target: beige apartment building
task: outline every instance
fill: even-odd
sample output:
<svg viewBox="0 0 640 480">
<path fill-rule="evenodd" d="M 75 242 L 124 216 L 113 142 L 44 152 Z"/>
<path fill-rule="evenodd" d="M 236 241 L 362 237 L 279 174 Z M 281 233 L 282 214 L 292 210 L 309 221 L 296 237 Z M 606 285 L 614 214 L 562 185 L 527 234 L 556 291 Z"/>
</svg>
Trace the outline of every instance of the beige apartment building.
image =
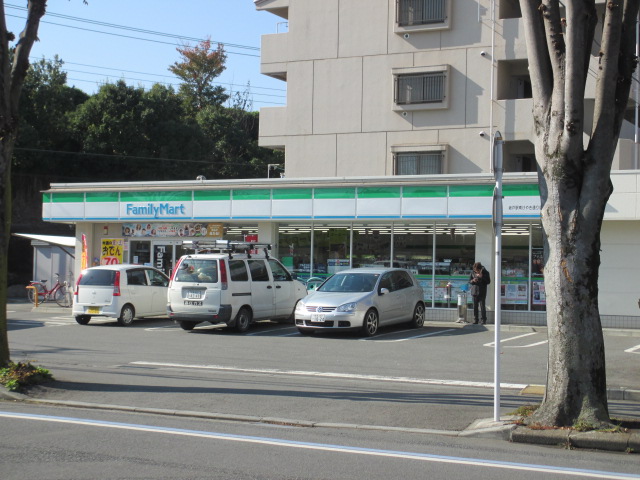
<svg viewBox="0 0 640 480">
<path fill-rule="evenodd" d="M 241 180 L 54 184 L 43 195 L 43 220 L 76 224 L 76 252 L 85 244 L 90 264 L 127 262 L 154 265 L 170 274 L 175 262 L 194 243 L 220 238 L 271 243 L 273 254 L 301 279 L 325 278 L 340 269 L 394 264 L 410 269 L 424 288 L 429 320 L 457 320 L 457 295 L 465 289 L 473 262 L 480 261 L 495 273 L 495 237 L 492 224 L 494 178 L 490 168 L 493 133 L 500 131 L 504 139 L 504 219 L 499 296 L 503 321 L 544 325 L 546 305 L 540 202 L 531 132 L 531 91 L 527 70 L 527 56 L 517 0 L 255 0 L 256 8 L 273 17 L 274 33 L 265 32 L 262 41 L 261 72 L 287 83 L 287 106 L 263 108 L 260 113 L 260 145 L 285 150 L 284 178 Z M 640 254 L 640 172 L 638 168 L 635 109 L 631 107 L 616 154 L 612 176 L 614 187 L 603 223 L 599 302 L 604 325 L 640 328 Z M 492 314 L 496 310 L 491 292 L 487 302 Z M 80 255 L 76 256 L 75 272 L 80 272 Z"/>
<path fill-rule="evenodd" d="M 288 22 L 288 32 L 263 35 L 261 73 L 286 81 L 288 91 L 286 107 L 261 108 L 260 145 L 282 149 L 286 152 L 286 177 L 347 176 L 384 176 L 408 174 L 464 174 L 490 172 L 491 133 L 498 129 L 505 139 L 505 172 L 535 172 L 534 148 L 532 143 L 531 88 L 528 76 L 526 47 L 517 0 L 255 0 L 256 8 L 273 13 Z M 639 168 L 634 141 L 634 115 L 630 109 L 631 116 L 624 126 L 614 165 L 615 169 Z M 594 75 L 589 77 L 589 88 L 595 85 Z M 587 107 L 593 106 L 593 100 L 586 98 Z"/>
</svg>

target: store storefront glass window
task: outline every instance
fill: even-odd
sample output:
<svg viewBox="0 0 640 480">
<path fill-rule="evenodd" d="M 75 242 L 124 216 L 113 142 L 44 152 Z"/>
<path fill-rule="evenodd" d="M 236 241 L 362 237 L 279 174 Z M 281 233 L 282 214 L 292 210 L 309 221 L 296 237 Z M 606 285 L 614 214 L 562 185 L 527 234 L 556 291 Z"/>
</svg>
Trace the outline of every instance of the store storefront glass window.
<svg viewBox="0 0 640 480">
<path fill-rule="evenodd" d="M 529 310 L 529 271 L 530 249 L 530 224 L 506 224 L 502 230 L 502 260 L 501 303 L 503 310 Z"/>
<path fill-rule="evenodd" d="M 258 224 L 225 224 L 224 229 L 224 240 L 241 241 L 259 241 L 258 236 Z"/>
<path fill-rule="evenodd" d="M 297 274 L 299 279 L 305 280 L 311 277 L 311 249 L 312 227 L 310 223 L 302 224 L 291 223 L 293 224 L 280 224 L 278 231 L 278 251 L 276 254 L 279 259 L 290 272 Z"/>
<path fill-rule="evenodd" d="M 531 310 L 538 311 L 546 311 L 546 295 L 544 283 L 544 270 L 543 266 L 544 262 L 543 254 L 544 250 L 542 225 L 531 225 L 531 243 L 532 247 L 531 258 Z"/>
<path fill-rule="evenodd" d="M 434 223 L 412 223 L 406 224 L 394 223 L 393 246 L 394 266 L 406 268 L 416 275 L 425 292 L 425 299 L 428 307 L 432 307 L 433 280 L 432 263 L 433 259 Z"/>
<path fill-rule="evenodd" d="M 313 277 L 325 278 L 339 271 L 349 268 L 350 264 L 350 232 L 351 228 L 350 224 L 343 225 L 337 224 L 314 224 L 313 261 Z"/>
<path fill-rule="evenodd" d="M 476 228 L 475 224 L 436 224 L 435 231 L 435 255 L 433 285 L 433 306 L 437 308 L 457 308 L 457 295 L 462 291 L 466 290 L 472 266 L 475 260 Z M 470 295 L 467 300 L 471 302 Z"/>
<path fill-rule="evenodd" d="M 362 267 L 389 266 L 391 251 L 391 231 L 392 227 L 391 223 L 361 224 L 353 223 L 353 268 Z"/>
</svg>

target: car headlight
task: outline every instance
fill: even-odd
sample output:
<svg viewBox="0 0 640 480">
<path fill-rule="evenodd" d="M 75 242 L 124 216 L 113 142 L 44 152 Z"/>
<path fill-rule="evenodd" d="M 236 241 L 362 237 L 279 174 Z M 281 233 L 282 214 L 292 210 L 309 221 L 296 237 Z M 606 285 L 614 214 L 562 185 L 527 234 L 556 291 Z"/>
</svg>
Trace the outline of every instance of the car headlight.
<svg viewBox="0 0 640 480">
<path fill-rule="evenodd" d="M 337 313 L 338 312 L 348 313 L 352 313 L 356 310 L 357 306 L 357 303 L 353 302 L 345 304 L 344 304 L 336 308 Z"/>
<path fill-rule="evenodd" d="M 305 304 L 301 301 L 299 301 L 296 305 L 295 311 L 298 312 L 304 312 L 306 308 Z"/>
</svg>

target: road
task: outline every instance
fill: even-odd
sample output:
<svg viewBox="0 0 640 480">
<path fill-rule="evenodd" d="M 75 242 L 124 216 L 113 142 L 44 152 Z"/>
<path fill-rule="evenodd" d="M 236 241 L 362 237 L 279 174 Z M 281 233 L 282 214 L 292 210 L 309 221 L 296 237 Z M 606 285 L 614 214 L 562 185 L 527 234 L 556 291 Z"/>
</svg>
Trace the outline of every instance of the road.
<svg viewBox="0 0 640 480">
<path fill-rule="evenodd" d="M 476 419 L 493 417 L 493 331 L 478 326 L 430 325 L 417 331 L 393 327 L 368 340 L 351 335 L 300 336 L 292 326 L 263 322 L 244 335 L 208 326 L 186 333 L 165 318 L 139 320 L 127 329 L 108 319 L 80 327 L 63 309 L 32 312 L 28 305 L 9 306 L 9 335 L 13 360 L 28 360 L 52 370 L 58 382 L 30 392 L 34 398 L 179 410 L 254 418 L 291 419 L 315 423 L 317 428 L 298 428 L 255 422 L 218 422 L 210 420 L 0 402 L 0 427 L 6 434 L 0 444 L 1 479 L 14 463 L 34 468 L 34 473 L 19 478 L 61 478 L 77 466 L 81 470 L 64 478 L 93 478 L 85 469 L 105 467 L 109 473 L 98 478 L 335 478 L 423 478 L 427 471 L 429 478 L 512 478 L 514 473 L 525 478 L 562 478 L 558 470 L 544 474 L 536 467 L 499 466 L 495 461 L 598 470 L 597 478 L 632 478 L 621 476 L 606 477 L 602 472 L 640 473 L 640 456 L 576 452 L 512 444 L 496 440 L 455 437 Z M 522 404 L 540 402 L 540 396 L 520 396 L 523 385 L 544 383 L 546 359 L 546 333 L 516 328 L 502 332 L 502 414 L 507 414 Z M 609 385 L 640 388 L 638 369 L 640 337 L 605 336 Z M 637 403 L 610 401 L 611 410 L 618 416 L 640 416 Z M 55 475 L 37 475 L 44 457 L 52 458 Z M 36 457 L 21 455 L 21 446 L 40 445 Z M 366 428 L 327 428 L 331 424 L 370 426 Z M 571 470 L 573 478 L 595 478 Z M 97 425 L 95 421 L 116 422 L 114 426 Z M 153 469 L 166 464 L 165 476 Z M 152 432 L 136 426 L 152 425 Z M 35 420 L 35 414 L 53 417 Z M 424 429 L 418 435 L 408 429 Z"/>
<path fill-rule="evenodd" d="M 417 479 L 488 478 L 500 480 L 517 477 L 522 480 L 576 478 L 620 479 L 639 478 L 640 459 L 634 455 L 554 449 L 485 439 L 416 435 L 399 432 L 389 432 L 281 427 L 243 423 L 214 422 L 191 418 L 181 418 L 103 411 L 38 407 L 31 405 L 8 405 L 0 403 L 0 422 L 3 434 L 0 438 L 0 476 L 3 480 L 42 479 L 269 479 Z"/>
</svg>

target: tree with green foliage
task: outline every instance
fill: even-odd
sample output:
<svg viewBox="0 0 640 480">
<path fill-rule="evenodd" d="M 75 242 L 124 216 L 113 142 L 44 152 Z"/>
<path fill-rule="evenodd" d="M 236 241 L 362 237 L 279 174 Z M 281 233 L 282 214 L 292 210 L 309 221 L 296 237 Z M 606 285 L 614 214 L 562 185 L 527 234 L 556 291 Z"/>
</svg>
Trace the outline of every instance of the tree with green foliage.
<svg viewBox="0 0 640 480">
<path fill-rule="evenodd" d="M 10 45 L 16 37 L 7 30 L 4 1 L 0 0 L 0 162 L 0 367 L 8 367 L 10 360 L 10 351 L 8 342 L 6 309 L 8 268 L 7 263 L 12 208 L 11 203 L 11 167 L 14 147 L 18 132 L 19 120 L 19 103 L 29 64 L 29 56 L 33 45 L 36 40 L 41 18 L 45 14 L 46 0 L 28 0 L 27 17 L 24 28 L 12 52 Z"/>
<path fill-rule="evenodd" d="M 187 114 L 192 115 L 207 106 L 220 106 L 229 98 L 223 87 L 212 83 L 225 69 L 226 55 L 223 45 L 218 43 L 215 49 L 209 38 L 192 47 L 187 45 L 176 49 L 180 54 L 182 58 L 169 67 L 170 71 L 182 80 L 180 88 L 180 93 L 185 100 Z"/>
<path fill-rule="evenodd" d="M 595 425 L 610 423 L 607 400 L 607 389 L 603 333 L 598 306 L 598 281 L 600 262 L 600 233 L 607 201 L 613 190 L 610 174 L 636 65 L 636 23 L 640 0 L 606 1 L 600 7 L 592 0 L 520 0 L 529 61 L 529 70 L 533 92 L 534 139 L 541 196 L 541 220 L 546 235 L 544 275 L 547 298 L 547 319 L 549 338 L 549 354 L 546 392 L 542 405 L 531 418 L 532 422 L 547 426 L 567 427 L 579 422 Z M 585 112 L 586 82 L 590 75 L 596 76 L 595 101 L 592 120 Z M 603 19 L 596 37 L 599 14 Z"/>
<path fill-rule="evenodd" d="M 39 192 L 48 187 L 49 183 L 57 181 L 68 175 L 69 167 L 77 159 L 73 153 L 78 151 L 78 146 L 73 137 L 69 116 L 77 107 L 90 97 L 81 90 L 67 85 L 67 74 L 62 69 L 64 62 L 56 56 L 53 60 L 42 59 L 31 64 L 24 83 L 20 105 L 20 134 L 16 141 L 12 163 L 13 203 L 13 223 L 25 224 L 40 216 L 40 208 L 34 208 L 35 199 L 39 198 Z"/>
<path fill-rule="evenodd" d="M 185 116 L 181 99 L 172 88 L 157 84 L 148 91 L 127 85 L 123 80 L 101 86 L 98 92 L 81 105 L 71 117 L 72 128 L 83 153 L 83 157 L 93 178 L 108 179 L 112 181 L 133 180 L 175 180 L 195 177 L 200 168 L 198 162 L 208 149 L 208 144 L 196 122 Z"/>
</svg>

